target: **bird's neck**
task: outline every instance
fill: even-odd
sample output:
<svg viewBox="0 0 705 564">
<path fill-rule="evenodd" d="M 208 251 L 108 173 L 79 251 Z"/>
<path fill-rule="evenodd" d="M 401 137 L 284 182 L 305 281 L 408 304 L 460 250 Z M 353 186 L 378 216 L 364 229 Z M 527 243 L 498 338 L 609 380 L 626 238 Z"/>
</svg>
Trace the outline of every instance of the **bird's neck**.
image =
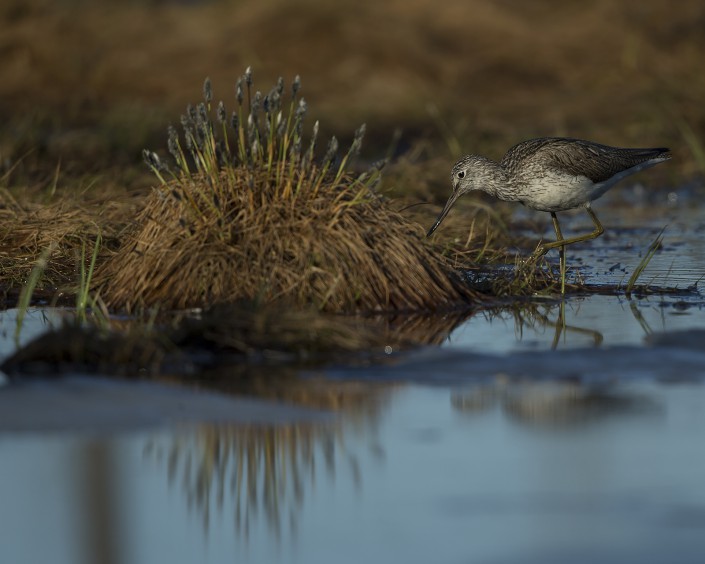
<svg viewBox="0 0 705 564">
<path fill-rule="evenodd" d="M 483 179 L 484 186 L 484 191 L 494 197 L 499 197 L 506 200 L 506 195 L 507 189 L 512 183 L 512 177 L 508 170 L 501 164 L 491 160 L 487 159 L 485 170 L 485 176 Z"/>
</svg>

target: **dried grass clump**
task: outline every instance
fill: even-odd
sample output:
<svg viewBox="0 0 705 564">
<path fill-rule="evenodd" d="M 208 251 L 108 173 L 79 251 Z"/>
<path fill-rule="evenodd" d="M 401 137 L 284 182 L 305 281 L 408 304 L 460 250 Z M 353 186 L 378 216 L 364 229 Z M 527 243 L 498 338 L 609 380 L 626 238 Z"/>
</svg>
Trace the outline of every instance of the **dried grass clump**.
<svg viewBox="0 0 705 564">
<path fill-rule="evenodd" d="M 48 260 L 39 287 L 45 289 L 67 288 L 76 284 L 82 245 L 92 246 L 102 232 L 104 239 L 112 240 L 117 234 L 116 210 L 104 210 L 97 205 L 80 204 L 68 198 L 42 204 L 27 202 L 19 202 L 6 190 L 1 190 L 0 196 L 0 285 L 4 292 L 14 292 L 24 286 L 41 255 L 45 252 Z"/>
<path fill-rule="evenodd" d="M 177 165 L 174 171 L 155 154 L 145 150 L 145 159 L 162 183 L 149 197 L 133 231 L 116 254 L 98 273 L 102 296 L 112 308 L 125 309 L 157 306 L 170 309 L 205 306 L 244 298 L 270 302 L 283 299 L 300 305 L 309 304 L 329 311 L 435 309 L 471 299 L 473 294 L 457 280 L 449 267 L 423 241 L 423 230 L 391 209 L 373 190 L 382 169 L 378 164 L 362 175 L 354 175 L 348 167 L 360 148 L 365 126 L 358 129 L 349 151 L 339 159 L 337 140 L 333 136 L 322 159 L 316 159 L 319 124 L 315 122 L 310 141 L 304 146 L 303 127 L 307 106 L 298 95 L 301 80 L 295 79 L 289 95 L 285 93 L 282 79 L 264 96 L 259 92 L 252 94 L 252 76 L 249 70 L 237 81 L 237 108 L 229 117 L 222 101 L 217 105 L 215 122 L 211 118 L 212 89 L 207 79 L 204 88 L 204 101 L 182 116 L 183 138 L 170 127 L 168 147 Z"/>
</svg>

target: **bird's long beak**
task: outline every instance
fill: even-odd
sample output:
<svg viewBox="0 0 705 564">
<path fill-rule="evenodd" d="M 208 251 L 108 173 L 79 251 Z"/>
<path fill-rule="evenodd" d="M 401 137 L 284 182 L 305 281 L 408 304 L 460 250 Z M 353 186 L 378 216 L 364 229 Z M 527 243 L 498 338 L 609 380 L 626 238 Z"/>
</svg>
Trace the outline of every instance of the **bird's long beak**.
<svg viewBox="0 0 705 564">
<path fill-rule="evenodd" d="M 433 233 L 438 227 L 446 216 L 455 202 L 459 196 L 459 190 L 454 190 L 444 207 L 442 211 L 433 225 L 427 233 L 427 237 L 430 237 Z"/>
</svg>

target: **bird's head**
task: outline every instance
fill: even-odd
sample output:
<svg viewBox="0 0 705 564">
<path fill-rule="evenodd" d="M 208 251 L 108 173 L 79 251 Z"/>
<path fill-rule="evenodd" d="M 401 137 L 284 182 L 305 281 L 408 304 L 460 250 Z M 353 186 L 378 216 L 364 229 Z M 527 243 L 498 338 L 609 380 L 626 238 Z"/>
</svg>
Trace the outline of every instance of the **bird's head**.
<svg viewBox="0 0 705 564">
<path fill-rule="evenodd" d="M 427 234 L 428 237 L 436 230 L 448 213 L 458 198 L 467 193 L 476 190 L 481 190 L 485 191 L 495 183 L 492 174 L 497 165 L 489 160 L 483 157 L 475 155 L 468 155 L 459 160 L 453 167 L 451 174 L 451 180 L 453 189 L 452 193 L 438 218 Z"/>
</svg>

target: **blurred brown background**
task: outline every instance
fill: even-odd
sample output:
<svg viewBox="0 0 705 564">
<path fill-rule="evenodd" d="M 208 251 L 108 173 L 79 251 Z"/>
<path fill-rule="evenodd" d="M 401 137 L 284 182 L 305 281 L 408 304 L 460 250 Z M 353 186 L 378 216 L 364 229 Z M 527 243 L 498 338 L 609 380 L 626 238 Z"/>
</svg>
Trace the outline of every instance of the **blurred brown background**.
<svg viewBox="0 0 705 564">
<path fill-rule="evenodd" d="M 274 0 L 167 1 L 5 0 L 0 8 L 0 172 L 39 182 L 52 175 L 59 161 L 64 175 L 117 169 L 127 179 L 126 170 L 139 169 L 142 147 L 164 151 L 166 125 L 177 124 L 187 102 L 199 102 L 204 77 L 211 76 L 216 99 L 233 106 L 235 80 L 251 64 L 257 88 L 267 91 L 280 74 L 289 82 L 300 73 L 311 120 L 321 119 L 322 133 L 347 139 L 362 121 L 369 125 L 363 156 L 373 161 L 387 152 L 396 129 L 403 131 L 397 152 L 425 142 L 425 155 L 451 161 L 460 152 L 483 152 L 496 159 L 512 144 L 526 138 L 543 135 L 577 136 L 615 145 L 671 146 L 675 153 L 674 166 L 658 168 L 663 180 L 672 181 L 698 173 L 703 167 L 702 141 L 705 137 L 705 3 L 698 1 L 643 0 L 639 1 L 405 0 L 374 1 Z"/>
</svg>

